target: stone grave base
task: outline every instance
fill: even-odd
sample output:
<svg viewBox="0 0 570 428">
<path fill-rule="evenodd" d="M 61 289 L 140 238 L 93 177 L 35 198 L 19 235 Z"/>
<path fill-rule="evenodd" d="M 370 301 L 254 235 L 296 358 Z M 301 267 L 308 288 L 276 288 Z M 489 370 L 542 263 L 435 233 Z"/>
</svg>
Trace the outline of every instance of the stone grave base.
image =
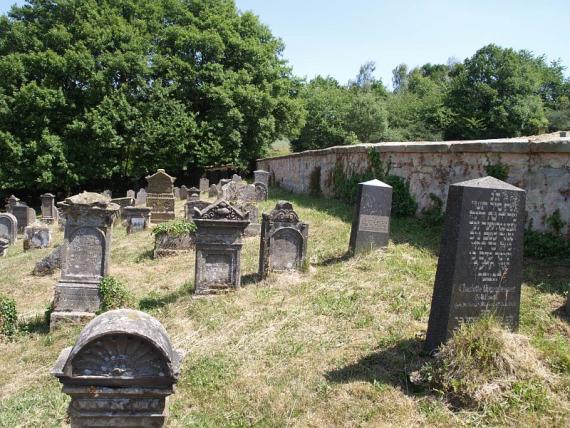
<svg viewBox="0 0 570 428">
<path fill-rule="evenodd" d="M 163 233 L 155 238 L 154 258 L 157 258 L 190 252 L 195 246 L 195 235 L 171 236 Z"/>
<path fill-rule="evenodd" d="M 85 324 L 95 317 L 95 313 L 87 312 L 52 312 L 50 319 L 50 331 L 53 331 L 65 325 L 74 324 Z"/>
</svg>

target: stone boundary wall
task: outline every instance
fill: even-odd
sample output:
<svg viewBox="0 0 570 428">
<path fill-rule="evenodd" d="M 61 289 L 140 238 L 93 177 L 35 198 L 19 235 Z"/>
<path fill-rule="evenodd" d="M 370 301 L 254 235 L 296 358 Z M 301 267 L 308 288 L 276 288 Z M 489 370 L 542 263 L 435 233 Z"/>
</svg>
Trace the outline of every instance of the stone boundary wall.
<svg viewBox="0 0 570 428">
<path fill-rule="evenodd" d="M 269 171 L 274 184 L 295 193 L 309 193 L 311 189 L 311 176 L 320 168 L 320 189 L 325 197 L 333 194 L 333 172 L 338 162 L 347 176 L 356 173 L 363 173 L 371 167 L 368 153 L 371 148 L 379 153 L 384 165 L 390 164 L 389 174 L 403 177 L 409 181 L 411 191 L 418 203 L 418 213 L 432 205 L 431 192 L 445 202 L 449 185 L 486 175 L 485 166 L 501 163 L 509 167 L 508 182 L 527 191 L 526 206 L 528 214 L 527 223 L 537 230 L 546 230 L 545 220 L 558 208 L 565 223 L 564 233 L 570 238 L 570 137 L 556 137 L 548 140 L 536 141 L 528 138 L 448 142 L 410 142 L 406 143 L 392 142 L 333 147 L 325 149 L 308 151 L 272 158 L 257 160 L 257 168 Z"/>
</svg>

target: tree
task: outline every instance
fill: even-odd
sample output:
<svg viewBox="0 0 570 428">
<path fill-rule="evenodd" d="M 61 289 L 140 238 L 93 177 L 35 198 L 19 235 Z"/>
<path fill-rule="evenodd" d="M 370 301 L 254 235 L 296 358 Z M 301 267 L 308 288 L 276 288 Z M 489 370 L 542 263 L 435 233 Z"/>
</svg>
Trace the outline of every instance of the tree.
<svg viewBox="0 0 570 428">
<path fill-rule="evenodd" d="M 502 48 L 492 44 L 482 48 L 453 71 L 450 89 L 446 99 L 446 104 L 452 113 L 453 119 L 445 131 L 445 139 L 486 138 L 510 137 L 537 133 L 545 129 L 548 123 L 545 113 L 544 102 L 550 97 L 555 98 L 556 81 L 561 78 L 561 74 L 554 68 L 545 64 L 543 57 L 535 57 L 529 52 Z"/>
<path fill-rule="evenodd" d="M 136 179 L 161 166 L 174 173 L 183 169 L 221 163 L 245 164 L 263 155 L 276 138 L 296 136 L 304 120 L 304 109 L 298 97 L 301 85 L 282 58 L 283 44 L 251 13 L 239 14 L 233 0 L 30 0 L 26 5 L 12 8 L 9 15 L 0 18 L 0 184 L 5 188 L 67 189 L 88 186 L 97 181 Z"/>
</svg>

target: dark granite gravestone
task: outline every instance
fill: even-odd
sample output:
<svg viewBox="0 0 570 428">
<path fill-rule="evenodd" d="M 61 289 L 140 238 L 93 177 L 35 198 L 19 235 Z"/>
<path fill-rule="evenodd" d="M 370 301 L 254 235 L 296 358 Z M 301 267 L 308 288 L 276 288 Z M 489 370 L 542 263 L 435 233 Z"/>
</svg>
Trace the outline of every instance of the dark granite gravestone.
<svg viewBox="0 0 570 428">
<path fill-rule="evenodd" d="M 508 328 L 514 329 L 518 327 L 522 273 L 523 237 L 525 218 L 525 191 L 491 176 L 450 185 L 446 212 L 425 347 L 430 353 L 448 339 L 460 324 L 473 321 L 486 314 L 492 313 Z"/>
<path fill-rule="evenodd" d="M 389 236 L 389 229 L 392 199 L 392 187 L 376 179 L 358 184 L 356 204 L 354 211 L 349 246 L 349 251 L 354 254 L 376 248 L 388 246 Z"/>
<path fill-rule="evenodd" d="M 196 208 L 193 220 L 197 226 L 196 237 L 195 289 L 195 294 L 214 294 L 239 288 L 241 283 L 241 251 L 243 243 L 242 235 L 249 223 L 249 214 L 242 212 L 224 200 L 219 200 L 201 211 Z"/>
<path fill-rule="evenodd" d="M 273 210 L 268 214 L 263 214 L 261 230 L 259 269 L 259 274 L 264 279 L 270 271 L 278 271 L 297 270 L 301 268 L 306 256 L 308 233 L 309 226 L 301 222 L 291 203 L 286 201 L 279 201 Z"/>
<path fill-rule="evenodd" d="M 27 206 L 25 203 L 20 202 L 12 207 L 12 213 L 17 219 L 18 232 L 23 232 L 26 227 L 36 222 L 36 215 L 35 210 Z"/>
<path fill-rule="evenodd" d="M 129 234 L 147 229 L 150 223 L 151 219 L 151 209 L 147 207 L 124 207 L 122 210 L 122 215 L 123 223 L 127 230 L 127 234 Z"/>
<path fill-rule="evenodd" d="M 254 172 L 254 183 L 260 183 L 264 184 L 266 188 L 269 186 L 269 181 L 270 173 L 266 171 L 262 170 L 257 170 L 255 171 Z"/>
<path fill-rule="evenodd" d="M 93 317 L 100 306 L 99 285 L 102 278 L 108 274 L 110 246 L 113 223 L 118 214 L 119 206 L 113 203 L 106 197 L 97 193 L 84 192 L 66 199 L 58 204 L 62 208 L 66 221 L 65 225 L 62 258 L 62 270 L 61 277 L 56 287 L 54 301 L 54 311 L 51 315 L 50 329 L 56 328 L 61 321 L 82 322 Z"/>
<path fill-rule="evenodd" d="M 60 354 L 52 370 L 52 374 L 63 384 L 62 391 L 71 397 L 68 411 L 71 427 L 163 427 L 167 417 L 167 397 L 174 393 L 174 386 L 179 376 L 182 353 L 174 349 L 166 331 L 160 322 L 148 314 L 135 310 L 121 309 L 105 312 L 89 322 L 81 332 L 73 347 L 65 348 Z"/>
<path fill-rule="evenodd" d="M 148 184 L 146 205 L 151 208 L 152 212 L 151 218 L 153 223 L 160 223 L 175 219 L 175 200 L 173 190 L 173 185 L 175 178 L 167 174 L 164 169 L 160 169 L 154 174 L 146 177 Z"/>
<path fill-rule="evenodd" d="M 17 241 L 18 221 L 14 215 L 10 213 L 0 213 L 0 237 L 8 240 L 11 245 Z"/>
<path fill-rule="evenodd" d="M 55 198 L 53 194 L 49 193 L 41 194 L 41 202 L 42 222 L 46 224 L 52 224 L 58 222 L 58 212 L 54 202 Z"/>
<path fill-rule="evenodd" d="M 200 192 L 208 192 L 210 184 L 208 178 L 200 178 L 199 184 L 199 188 Z"/>
</svg>

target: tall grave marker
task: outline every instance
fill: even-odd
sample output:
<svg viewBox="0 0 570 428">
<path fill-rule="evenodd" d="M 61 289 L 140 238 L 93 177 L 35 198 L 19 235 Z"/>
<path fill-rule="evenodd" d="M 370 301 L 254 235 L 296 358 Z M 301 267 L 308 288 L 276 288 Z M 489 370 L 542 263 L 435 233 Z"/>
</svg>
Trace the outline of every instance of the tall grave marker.
<svg viewBox="0 0 570 428">
<path fill-rule="evenodd" d="M 53 194 L 49 193 L 41 194 L 41 202 L 42 222 L 48 224 L 52 224 L 58 222 L 58 212 L 54 202 L 55 198 Z"/>
<path fill-rule="evenodd" d="M 173 190 L 173 184 L 176 178 L 167 174 L 164 169 L 160 169 L 154 174 L 146 177 L 148 184 L 148 192 L 146 204 L 152 211 L 151 219 L 153 223 L 160 223 L 175 219 L 175 200 Z"/>
<path fill-rule="evenodd" d="M 119 206 L 110 202 L 108 198 L 100 194 L 84 192 L 67 199 L 58 204 L 62 209 L 66 219 L 62 258 L 62 270 L 61 277 L 55 289 L 54 306 L 54 311 L 51 315 L 50 329 L 56 328 L 59 322 L 64 321 L 82 322 L 93 317 L 100 306 L 99 284 L 103 277 L 108 275 L 109 257 L 113 223 L 118 214 Z"/>
<path fill-rule="evenodd" d="M 18 221 L 14 215 L 10 213 L 0 213 L 0 238 L 8 240 L 9 244 L 12 245 L 17 241 Z"/>
<path fill-rule="evenodd" d="M 444 225 L 426 340 L 426 350 L 431 352 L 450 337 L 455 329 L 464 323 L 473 321 L 485 314 L 492 313 L 508 328 L 514 329 L 518 328 L 522 271 L 525 191 L 492 177 L 486 177 L 450 185 Z"/>
<path fill-rule="evenodd" d="M 364 182 L 358 184 L 356 204 L 353 217 L 349 247 L 349 251 L 354 254 L 375 248 L 388 246 L 390 217 L 392 200 L 392 187 L 376 179 L 368 181 Z"/>
</svg>

